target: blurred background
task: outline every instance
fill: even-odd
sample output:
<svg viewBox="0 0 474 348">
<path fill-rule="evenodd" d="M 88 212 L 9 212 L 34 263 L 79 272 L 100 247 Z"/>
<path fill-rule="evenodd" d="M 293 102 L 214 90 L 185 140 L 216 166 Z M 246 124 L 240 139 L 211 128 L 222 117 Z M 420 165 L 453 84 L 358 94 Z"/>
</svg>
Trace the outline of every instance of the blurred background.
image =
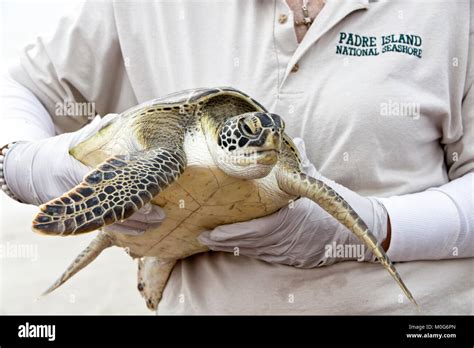
<svg viewBox="0 0 474 348">
<path fill-rule="evenodd" d="M 67 238 L 53 238 L 37 235 L 31 231 L 30 225 L 38 207 L 17 203 L 1 192 L 0 197 L 0 314 L 153 314 L 146 307 L 136 287 L 136 263 L 120 248 L 109 248 L 98 259 L 60 288 L 46 297 L 36 298 L 55 281 L 80 251 L 86 247 L 95 234 L 87 234 L 82 236 Z M 24 46 L 35 40 L 37 36 L 52 33 L 61 17 L 73 14 L 80 6 L 83 0 L 55 1 L 10 1 L 0 0 L 0 68 L 3 73 L 8 65 L 13 63 Z"/>
</svg>

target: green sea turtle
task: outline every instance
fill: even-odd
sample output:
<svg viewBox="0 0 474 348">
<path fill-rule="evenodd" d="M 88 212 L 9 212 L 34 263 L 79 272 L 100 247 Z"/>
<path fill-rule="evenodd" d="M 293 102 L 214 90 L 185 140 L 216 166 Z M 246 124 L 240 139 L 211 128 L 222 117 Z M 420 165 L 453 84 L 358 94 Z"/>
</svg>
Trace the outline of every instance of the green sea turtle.
<svg viewBox="0 0 474 348">
<path fill-rule="evenodd" d="M 271 214 L 299 197 L 306 197 L 314 201 L 361 239 L 376 256 L 396 281 L 410 300 L 415 301 L 394 267 L 366 225 L 350 206 L 330 186 L 301 172 L 299 154 L 291 139 L 284 132 L 284 121 L 277 115 L 269 112 L 255 100 L 238 90 L 225 87 L 182 91 L 142 104 L 123 113 L 98 133 L 71 149 L 70 153 L 83 163 L 95 169 L 85 176 L 80 184 L 63 195 L 43 205 L 33 222 L 33 230 L 42 234 L 66 236 L 89 232 L 125 219 L 149 202 L 161 206 L 166 213 L 166 219 L 159 227 L 150 229 L 141 235 L 132 236 L 103 229 L 86 249 L 79 255 L 59 279 L 45 293 L 51 292 L 92 261 L 106 248 L 114 245 L 126 248 L 131 256 L 139 259 L 138 288 L 150 309 L 156 309 L 170 273 L 177 260 L 209 249 L 196 239 L 202 232 L 220 225 L 243 221 Z"/>
</svg>

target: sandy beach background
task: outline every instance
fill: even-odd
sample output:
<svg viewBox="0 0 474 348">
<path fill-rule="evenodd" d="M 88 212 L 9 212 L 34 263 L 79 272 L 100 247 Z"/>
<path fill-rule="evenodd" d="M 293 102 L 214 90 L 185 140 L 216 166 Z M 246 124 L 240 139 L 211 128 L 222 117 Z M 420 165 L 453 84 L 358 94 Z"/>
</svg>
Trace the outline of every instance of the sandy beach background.
<svg viewBox="0 0 474 348">
<path fill-rule="evenodd" d="M 37 207 L 17 203 L 0 193 L 0 200 L 0 314 L 153 314 L 146 307 L 136 287 L 136 263 L 121 248 L 111 248 L 103 252 L 97 260 L 77 274 L 68 282 L 48 296 L 37 299 L 39 295 L 53 283 L 67 267 L 72 260 L 90 241 L 94 237 L 94 233 L 68 238 L 57 238 L 38 235 L 31 231 L 30 225 L 32 218 L 37 212 Z"/>
</svg>

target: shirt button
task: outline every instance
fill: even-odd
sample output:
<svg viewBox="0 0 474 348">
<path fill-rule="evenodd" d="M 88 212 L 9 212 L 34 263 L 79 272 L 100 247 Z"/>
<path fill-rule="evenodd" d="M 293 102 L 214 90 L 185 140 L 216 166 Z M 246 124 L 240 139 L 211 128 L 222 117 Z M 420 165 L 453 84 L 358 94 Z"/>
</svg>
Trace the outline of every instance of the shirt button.
<svg viewBox="0 0 474 348">
<path fill-rule="evenodd" d="M 279 17 L 279 23 L 282 24 L 286 23 L 288 18 L 288 16 L 284 14 L 281 14 Z"/>
<path fill-rule="evenodd" d="M 293 72 L 294 73 L 298 71 L 299 70 L 299 66 L 300 65 L 296 64 L 292 67 L 291 72 Z"/>
</svg>

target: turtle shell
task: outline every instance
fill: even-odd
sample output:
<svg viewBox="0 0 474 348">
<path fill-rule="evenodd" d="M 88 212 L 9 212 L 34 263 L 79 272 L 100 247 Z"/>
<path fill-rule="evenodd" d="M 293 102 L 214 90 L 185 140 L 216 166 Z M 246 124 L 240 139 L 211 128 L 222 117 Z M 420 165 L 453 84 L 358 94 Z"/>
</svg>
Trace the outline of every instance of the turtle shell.
<svg viewBox="0 0 474 348">
<path fill-rule="evenodd" d="M 280 190 L 273 174 L 261 179 L 246 180 L 228 176 L 214 163 L 208 151 L 206 140 L 199 122 L 188 122 L 196 119 L 198 115 L 206 114 L 210 118 L 217 117 L 224 112 L 229 116 L 255 111 L 266 111 L 262 105 L 241 91 L 228 87 L 207 89 L 203 88 L 183 91 L 152 100 L 124 112 L 116 122 L 71 150 L 71 154 L 83 163 L 91 167 L 97 166 L 111 156 L 133 152 L 143 146 L 143 141 L 137 141 L 137 137 L 130 129 L 137 131 L 137 119 L 141 118 L 144 125 L 139 133 L 150 133 L 149 129 L 157 126 L 145 122 L 151 117 L 171 118 L 166 113 L 181 110 L 180 120 L 188 118 L 181 126 L 194 129 L 183 133 L 187 163 L 186 167 L 179 178 L 156 196 L 151 202 L 165 209 L 166 218 L 159 228 L 152 228 L 139 236 L 131 236 L 106 229 L 114 244 L 126 248 L 132 257 L 154 256 L 164 259 L 180 259 L 196 253 L 209 250 L 196 239 L 203 231 L 210 230 L 220 225 L 244 221 L 270 214 L 286 205 L 292 197 Z M 157 138 L 170 135 L 160 128 Z"/>
</svg>

